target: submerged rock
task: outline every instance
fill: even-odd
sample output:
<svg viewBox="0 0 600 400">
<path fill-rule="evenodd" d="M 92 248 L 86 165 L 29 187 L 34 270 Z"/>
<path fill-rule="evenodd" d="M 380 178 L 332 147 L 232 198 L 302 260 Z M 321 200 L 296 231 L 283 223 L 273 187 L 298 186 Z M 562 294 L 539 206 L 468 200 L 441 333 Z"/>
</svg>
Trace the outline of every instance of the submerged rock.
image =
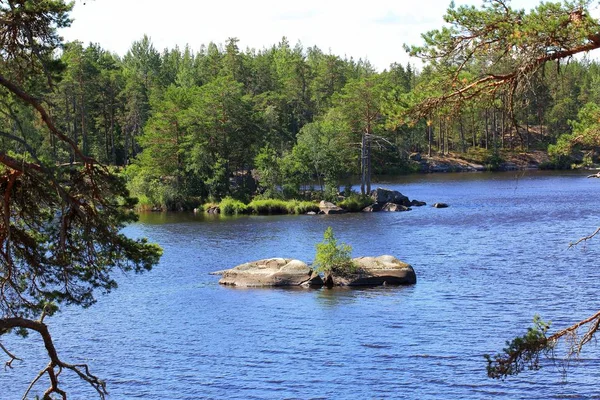
<svg viewBox="0 0 600 400">
<path fill-rule="evenodd" d="M 374 204 L 368 206 L 363 209 L 362 208 L 362 212 L 377 212 L 381 211 L 382 207 L 382 205 L 378 203 L 374 203 Z"/>
<path fill-rule="evenodd" d="M 448 208 L 449 206 L 448 204 L 444 203 L 437 203 L 433 204 L 433 207 L 436 208 Z"/>
<path fill-rule="evenodd" d="M 409 264 L 405 263 L 390 255 L 384 255 L 377 257 L 359 257 L 352 260 L 356 267 L 355 272 L 346 274 L 329 274 L 325 277 L 324 284 L 328 286 L 368 286 L 391 285 L 408 285 L 416 283 L 416 275 L 414 269 Z"/>
<path fill-rule="evenodd" d="M 411 209 L 408 207 L 403 205 L 392 203 L 386 203 L 381 209 L 381 211 L 390 212 L 410 211 Z"/>
<path fill-rule="evenodd" d="M 318 285 L 322 285 L 322 280 L 320 276 L 313 273 L 313 270 L 305 263 L 299 260 L 279 258 L 271 258 L 245 263 L 228 270 L 220 271 L 222 276 L 219 282 L 220 284 L 244 287 L 285 286 Z"/>
</svg>

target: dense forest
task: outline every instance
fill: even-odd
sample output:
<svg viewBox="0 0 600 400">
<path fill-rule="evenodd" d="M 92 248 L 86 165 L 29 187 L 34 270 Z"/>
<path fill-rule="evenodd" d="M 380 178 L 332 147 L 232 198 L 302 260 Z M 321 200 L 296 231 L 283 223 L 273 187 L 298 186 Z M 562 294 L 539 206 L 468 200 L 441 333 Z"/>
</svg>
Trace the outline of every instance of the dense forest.
<svg viewBox="0 0 600 400">
<path fill-rule="evenodd" d="M 139 198 L 143 206 L 170 209 L 192 208 L 201 203 L 231 197 L 245 201 L 258 195 L 263 198 L 301 198 L 307 189 L 318 190 L 323 198 L 333 197 L 357 175 L 409 172 L 415 168 L 409 157 L 413 153 L 444 155 L 449 153 L 476 154 L 491 166 L 501 158 L 504 151 L 550 150 L 555 166 L 571 165 L 572 141 L 563 140 L 596 123 L 600 98 L 600 63 L 582 58 L 547 64 L 534 74 L 518 98 L 508 100 L 505 94 L 498 93 L 454 106 L 439 107 L 411 120 L 404 112 L 425 95 L 430 96 L 439 78 L 435 67 L 393 64 L 380 73 L 368 61 L 342 58 L 314 47 L 292 46 L 286 38 L 269 48 L 240 50 L 236 37 L 221 44 L 210 43 L 196 51 L 187 47 L 158 51 L 146 35 L 122 57 L 103 49 L 100 44 L 67 43 L 55 58 L 51 71 L 57 82 L 47 96 L 50 112 L 59 129 L 77 144 L 83 153 L 122 171 L 133 194 Z M 71 150 L 39 129 L 40 120 L 32 111 L 5 93 L 0 103 L 0 145 L 21 154 L 24 146 L 35 149 L 39 157 L 65 164 L 75 160 Z M 478 71 L 485 58 L 473 60 L 464 70 Z M 33 92 L 42 84 L 31 79 L 26 86 Z M 591 163 L 594 152 L 586 152 L 583 162 Z"/>
</svg>

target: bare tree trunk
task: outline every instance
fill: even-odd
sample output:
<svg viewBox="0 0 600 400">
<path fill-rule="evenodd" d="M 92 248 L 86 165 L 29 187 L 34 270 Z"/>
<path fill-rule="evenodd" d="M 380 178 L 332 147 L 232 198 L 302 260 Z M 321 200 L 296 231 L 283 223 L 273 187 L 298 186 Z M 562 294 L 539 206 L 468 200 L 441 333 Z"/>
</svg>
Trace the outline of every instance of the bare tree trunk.
<svg viewBox="0 0 600 400">
<path fill-rule="evenodd" d="M 361 194 L 365 196 L 365 184 L 366 186 L 365 176 L 366 168 L 365 170 L 366 148 L 366 135 L 367 134 L 363 133 L 361 143 L 361 158 L 360 162 L 361 166 Z"/>
<path fill-rule="evenodd" d="M 526 122 L 526 149 L 527 153 L 529 151 L 530 143 L 530 133 L 529 128 L 528 117 L 527 115 Z"/>
<path fill-rule="evenodd" d="M 463 123 L 462 116 L 459 116 L 459 127 L 460 133 L 461 147 L 462 153 L 466 153 L 466 145 L 464 133 L 464 128 Z"/>
<path fill-rule="evenodd" d="M 73 94 L 72 101 L 72 111 L 74 115 L 73 126 L 73 139 L 74 143 L 78 146 L 79 144 L 78 129 L 78 125 L 76 121 L 76 115 L 77 106 L 75 97 Z M 72 162 L 74 161 L 75 157 L 74 153 L 71 157 Z"/>
<path fill-rule="evenodd" d="M 111 153 L 111 161 L 113 165 L 116 165 L 117 161 L 116 160 L 116 155 L 115 132 L 115 120 L 114 99 L 111 99 L 110 118 L 110 131 Z"/>
<path fill-rule="evenodd" d="M 489 148 L 489 128 L 488 121 L 489 123 L 488 112 L 489 112 L 487 108 L 485 111 L 485 119 L 484 117 L 485 125 L 485 149 L 488 150 Z"/>
<path fill-rule="evenodd" d="M 431 157 L 432 155 L 432 140 L 433 142 L 432 133 L 432 128 L 430 124 L 427 124 L 426 133 L 427 131 L 428 139 L 428 156 Z"/>
<path fill-rule="evenodd" d="M 372 172 L 371 165 L 371 136 L 369 133 L 366 142 L 367 149 L 366 150 L 366 161 L 367 165 L 366 188 L 367 194 L 371 194 L 371 176 Z"/>
<path fill-rule="evenodd" d="M 504 139 L 505 133 L 505 110 L 502 110 L 501 119 L 501 148 L 504 149 L 505 149 L 505 137 Z"/>
<path fill-rule="evenodd" d="M 492 133 L 493 147 L 494 153 L 497 149 L 497 114 L 495 108 L 492 112 Z"/>
<path fill-rule="evenodd" d="M 472 113 L 472 123 L 471 127 L 472 131 L 472 144 L 473 148 L 475 148 L 477 147 L 476 142 L 476 135 L 477 137 L 476 130 L 475 113 Z"/>
<path fill-rule="evenodd" d="M 443 145 L 443 130 L 442 119 L 440 116 L 439 122 L 438 141 L 438 153 L 444 154 L 442 153 L 444 152 Z"/>
<path fill-rule="evenodd" d="M 445 143 L 444 147 L 445 151 L 445 154 L 448 155 L 450 151 L 450 134 L 451 128 L 450 130 L 451 124 L 449 123 L 445 123 L 445 133 L 444 135 L 445 139 Z"/>
</svg>

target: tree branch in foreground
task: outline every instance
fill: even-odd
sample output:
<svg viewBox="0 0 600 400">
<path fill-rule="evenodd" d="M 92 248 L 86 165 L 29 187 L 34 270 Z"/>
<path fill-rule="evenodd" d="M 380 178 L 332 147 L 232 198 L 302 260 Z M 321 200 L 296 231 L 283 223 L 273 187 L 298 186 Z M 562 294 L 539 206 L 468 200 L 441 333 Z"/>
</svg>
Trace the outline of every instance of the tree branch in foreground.
<svg viewBox="0 0 600 400">
<path fill-rule="evenodd" d="M 569 327 L 559 331 L 550 336 L 545 336 L 551 324 L 542 321 L 538 316 L 534 316 L 534 326 L 528 329 L 525 335 L 517 337 L 511 341 L 507 341 L 507 347 L 503 349 L 503 353 L 492 356 L 488 354 L 483 355 L 487 362 L 487 373 L 489 378 L 504 379 L 509 376 L 518 374 L 526 369 L 536 370 L 540 368 L 540 355 L 551 353 L 558 344 L 560 340 L 564 341 L 568 348 L 566 356 L 567 359 L 579 355 L 583 347 L 592 340 L 600 328 L 600 310 L 591 316 L 576 323 Z M 591 239 L 600 233 L 600 227 L 593 233 L 574 242 L 569 244 L 569 248 Z"/>
<path fill-rule="evenodd" d="M 480 9 L 473 6 L 450 6 L 444 18 L 449 25 L 441 29 L 428 32 L 423 35 L 424 46 L 404 46 L 410 54 L 430 63 L 439 79 L 434 81 L 432 87 L 423 87 L 424 97 L 411 108 L 410 114 L 418 118 L 425 118 L 432 112 L 445 106 L 459 106 L 470 100 L 493 96 L 503 90 L 511 104 L 514 97 L 526 89 L 532 76 L 546 63 L 568 59 L 577 54 L 584 53 L 600 48 L 600 22 L 589 13 L 590 0 L 555 2 L 542 3 L 529 12 L 511 8 L 508 0 L 487 0 Z"/>
<path fill-rule="evenodd" d="M 67 398 L 66 394 L 59 386 L 59 382 L 58 378 L 64 369 L 71 370 L 83 380 L 89 383 L 96 391 L 103 400 L 108 393 L 105 382 L 91 373 L 87 364 L 70 364 L 63 361 L 59 358 L 47 325 L 42 322 L 23 318 L 12 318 L 0 319 L 0 335 L 14 329 L 25 329 L 34 331 L 40 334 L 50 360 L 47 366 L 42 369 L 36 377 L 32 381 L 24 394 L 23 399 L 26 399 L 30 391 L 43 376 L 47 374 L 50 381 L 50 385 L 43 394 L 43 399 L 51 399 L 50 395 L 54 393 L 60 395 L 63 400 Z M 11 358 L 6 364 L 7 367 L 11 367 L 11 363 L 18 358 L 9 352 L 5 347 L 0 344 L 0 348 Z"/>
</svg>

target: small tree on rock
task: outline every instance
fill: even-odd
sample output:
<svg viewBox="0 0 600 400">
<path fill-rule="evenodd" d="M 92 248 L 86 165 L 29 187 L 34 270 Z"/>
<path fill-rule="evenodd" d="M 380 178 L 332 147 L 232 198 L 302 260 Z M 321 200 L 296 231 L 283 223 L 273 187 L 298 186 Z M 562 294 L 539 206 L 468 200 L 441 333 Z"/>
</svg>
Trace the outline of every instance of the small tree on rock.
<svg viewBox="0 0 600 400">
<path fill-rule="evenodd" d="M 351 258 L 352 247 L 345 243 L 338 244 L 331 227 L 328 227 L 325 232 L 323 242 L 316 244 L 316 253 L 314 265 L 315 271 L 322 272 L 326 275 L 334 274 L 338 274 L 342 275 L 356 272 L 357 267 L 353 262 Z"/>
</svg>

